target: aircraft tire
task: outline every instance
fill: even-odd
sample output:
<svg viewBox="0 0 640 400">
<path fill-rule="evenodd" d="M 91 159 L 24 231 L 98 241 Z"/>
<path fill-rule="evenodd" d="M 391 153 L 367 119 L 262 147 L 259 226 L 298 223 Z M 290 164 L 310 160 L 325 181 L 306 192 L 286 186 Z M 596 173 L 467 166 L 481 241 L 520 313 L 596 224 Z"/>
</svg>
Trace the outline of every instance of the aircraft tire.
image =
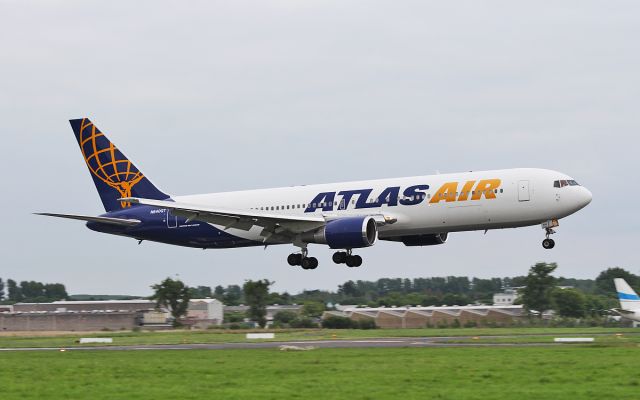
<svg viewBox="0 0 640 400">
<path fill-rule="evenodd" d="M 318 262 L 317 258 L 313 257 L 306 257 L 302 259 L 301 264 L 302 268 L 306 270 L 310 269 L 314 269 L 318 267 Z"/>
<path fill-rule="evenodd" d="M 345 252 L 337 252 L 333 254 L 332 259 L 334 263 L 338 264 L 342 264 L 346 262 L 347 257 L 347 253 Z"/>
<path fill-rule="evenodd" d="M 287 261 L 290 266 L 296 266 L 301 265 L 301 256 L 300 254 L 292 253 L 287 257 Z"/>
<path fill-rule="evenodd" d="M 542 243 L 543 248 L 548 249 L 550 249 L 554 248 L 555 244 L 555 241 L 552 239 L 544 239 Z"/>
<path fill-rule="evenodd" d="M 357 255 L 353 256 L 352 256 L 354 260 L 354 267 L 359 267 L 361 266 L 363 261 L 361 256 Z"/>
</svg>

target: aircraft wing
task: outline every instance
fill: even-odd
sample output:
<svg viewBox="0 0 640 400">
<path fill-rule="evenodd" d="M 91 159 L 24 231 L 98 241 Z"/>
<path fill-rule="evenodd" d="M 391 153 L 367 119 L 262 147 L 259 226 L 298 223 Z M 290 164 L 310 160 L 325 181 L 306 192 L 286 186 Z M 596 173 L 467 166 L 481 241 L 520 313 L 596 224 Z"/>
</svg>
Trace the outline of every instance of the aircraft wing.
<svg viewBox="0 0 640 400">
<path fill-rule="evenodd" d="M 289 240 L 296 234 L 312 230 L 323 226 L 327 223 L 323 216 L 291 216 L 275 214 L 254 210 L 253 211 L 224 209 L 199 205 L 141 198 L 122 198 L 121 201 L 158 207 L 171 210 L 172 215 L 185 218 L 189 221 L 197 220 L 217 225 L 224 226 L 224 229 L 234 228 L 249 231 L 254 225 L 264 228 L 261 234 L 266 240 L 273 236 L 277 241 L 279 236 L 283 239 Z"/>
<path fill-rule="evenodd" d="M 101 217 L 78 215 L 61 214 L 49 213 L 34 213 L 37 215 L 49 216 L 61 218 L 71 219 L 84 221 L 89 222 L 94 222 L 113 225 L 120 226 L 128 227 L 132 227 L 138 225 L 141 221 L 134 219 L 129 219 L 106 217 Z"/>
</svg>

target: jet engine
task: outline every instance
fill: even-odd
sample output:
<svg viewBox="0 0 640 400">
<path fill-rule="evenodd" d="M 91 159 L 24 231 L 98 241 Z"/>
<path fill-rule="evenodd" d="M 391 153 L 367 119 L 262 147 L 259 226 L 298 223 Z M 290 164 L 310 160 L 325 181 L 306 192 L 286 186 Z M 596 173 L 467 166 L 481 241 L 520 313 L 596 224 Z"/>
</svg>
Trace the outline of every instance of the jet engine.
<svg viewBox="0 0 640 400">
<path fill-rule="evenodd" d="M 373 217 L 367 216 L 357 216 L 355 217 L 347 217 L 328 221 L 325 226 L 314 231 L 302 234 L 301 238 L 304 242 L 311 243 L 327 244 L 331 249 L 347 249 L 368 247 L 374 244 L 377 238 L 378 231 L 376 222 Z"/>
</svg>

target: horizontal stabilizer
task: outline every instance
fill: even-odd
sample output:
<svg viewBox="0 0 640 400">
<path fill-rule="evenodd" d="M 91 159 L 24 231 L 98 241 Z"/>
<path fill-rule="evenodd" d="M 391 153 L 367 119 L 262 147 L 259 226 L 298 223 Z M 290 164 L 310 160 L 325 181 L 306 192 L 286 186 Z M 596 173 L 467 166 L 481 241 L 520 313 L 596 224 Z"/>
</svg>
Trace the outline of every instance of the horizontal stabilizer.
<svg viewBox="0 0 640 400">
<path fill-rule="evenodd" d="M 59 214 L 51 213 L 34 213 L 37 215 L 49 216 L 54 217 L 64 218 L 78 220 L 89 222 L 93 222 L 114 225 L 118 226 L 131 227 L 138 225 L 141 221 L 134 219 L 128 219 L 105 217 L 88 216 L 78 215 Z"/>
</svg>

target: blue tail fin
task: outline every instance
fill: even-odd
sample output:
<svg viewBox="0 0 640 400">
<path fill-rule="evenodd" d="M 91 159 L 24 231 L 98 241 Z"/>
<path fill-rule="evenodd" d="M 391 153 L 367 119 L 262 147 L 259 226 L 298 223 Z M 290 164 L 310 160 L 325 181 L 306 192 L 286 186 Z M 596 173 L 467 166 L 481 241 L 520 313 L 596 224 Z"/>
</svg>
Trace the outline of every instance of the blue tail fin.
<svg viewBox="0 0 640 400">
<path fill-rule="evenodd" d="M 88 167 L 106 211 L 114 211 L 131 206 L 129 203 L 117 201 L 119 198 L 130 197 L 137 197 L 160 200 L 164 200 L 170 197 L 157 189 L 136 167 L 123 153 L 119 151 L 95 125 L 88 118 L 69 120 L 81 150 L 84 159 Z"/>
</svg>

